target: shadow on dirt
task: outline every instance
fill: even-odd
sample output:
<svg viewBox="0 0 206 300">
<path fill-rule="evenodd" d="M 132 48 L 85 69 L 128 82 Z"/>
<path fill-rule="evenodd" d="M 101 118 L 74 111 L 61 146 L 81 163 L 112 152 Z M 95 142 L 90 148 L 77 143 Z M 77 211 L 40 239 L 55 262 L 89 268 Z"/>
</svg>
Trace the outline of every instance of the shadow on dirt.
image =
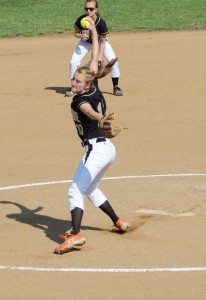
<svg viewBox="0 0 206 300">
<path fill-rule="evenodd" d="M 59 94 L 65 94 L 68 89 L 68 87 L 46 87 L 45 90 L 50 90 L 54 91 Z"/>
<path fill-rule="evenodd" d="M 38 214 L 38 212 L 42 211 L 43 207 L 40 206 L 33 210 L 26 207 L 16 202 L 10 201 L 0 201 L 0 204 L 10 204 L 14 205 L 20 209 L 21 211 L 18 213 L 7 214 L 9 215 L 5 216 L 10 219 L 14 219 L 15 221 L 27 224 L 33 227 L 38 229 L 43 230 L 46 236 L 47 237 L 53 241 L 58 243 L 62 243 L 62 239 L 60 237 L 59 239 L 59 234 L 65 234 L 66 231 L 70 228 L 71 228 L 71 221 L 67 220 L 63 220 L 51 217 L 46 215 Z M 81 230 L 104 231 L 106 230 L 100 228 L 88 226 L 83 226 L 82 225 Z"/>
<path fill-rule="evenodd" d="M 56 87 L 52 86 L 54 87 L 46 87 L 45 90 L 50 90 L 54 91 L 59 94 L 64 94 L 65 96 L 65 94 L 68 89 L 68 87 Z M 107 92 L 101 91 L 103 95 L 104 94 L 110 95 L 114 96 L 115 95 L 111 92 Z"/>
</svg>

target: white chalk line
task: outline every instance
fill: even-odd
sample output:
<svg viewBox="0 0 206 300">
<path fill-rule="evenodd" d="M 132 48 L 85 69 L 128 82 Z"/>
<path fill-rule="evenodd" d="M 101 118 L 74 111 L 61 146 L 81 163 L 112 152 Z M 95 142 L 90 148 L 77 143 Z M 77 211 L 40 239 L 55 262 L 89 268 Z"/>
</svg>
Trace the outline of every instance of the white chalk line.
<svg viewBox="0 0 206 300">
<path fill-rule="evenodd" d="M 11 266 L 0 266 L 1 271 L 2 270 L 10 270 L 27 271 L 48 272 L 78 272 L 99 273 L 139 273 L 170 272 L 195 272 L 206 271 L 206 267 L 195 267 L 175 268 L 133 268 L 129 269 L 123 268 L 122 269 L 118 268 L 119 269 L 111 268 L 60 268 L 41 268 L 29 267 L 25 267 L 19 266 L 21 267 Z"/>
<path fill-rule="evenodd" d="M 122 176 L 112 177 L 108 177 L 101 179 L 104 180 L 110 180 L 129 179 L 137 179 L 152 178 L 171 177 L 189 177 L 202 176 L 206 176 L 206 174 L 204 173 L 195 174 L 167 174 L 141 175 Z M 63 184 L 68 183 L 73 181 L 71 180 L 64 180 L 60 181 L 55 181 L 45 182 L 26 184 L 16 185 L 10 186 L 0 187 L 0 191 L 7 190 L 24 188 L 40 186 L 46 185 Z"/>
<path fill-rule="evenodd" d="M 26 267 L 4 266 L 0 266 L 0 269 L 3 270 L 7 269 L 8 270 L 31 271 L 48 272 L 92 272 L 115 273 L 130 273 L 163 272 L 193 272 L 206 271 L 206 267 L 201 267 L 179 268 L 155 268 L 133 269 L 103 269 L 81 268 L 42 268 Z M 149 178 L 170 177 L 177 177 L 206 176 L 206 174 L 198 173 L 200 174 L 162 174 L 146 175 L 142 175 L 110 177 L 103 178 L 103 180 L 133 179 Z M 24 188 L 48 185 L 61 184 L 72 182 L 72 180 L 63 180 L 61 181 L 54 181 L 37 183 L 25 184 L 18 185 L 12 186 L 0 187 L 0 191 L 3 190 L 7 190 Z M 176 216 L 185 216 L 192 213 L 182 213 L 176 214 L 168 212 L 162 211 L 158 211 L 141 209 L 136 212 L 143 213 L 158 214 Z"/>
<path fill-rule="evenodd" d="M 24 184 L 12 186 L 0 187 L 0 191 L 2 190 L 6 190 L 17 189 L 31 187 L 42 186 L 47 185 L 62 184 L 72 182 L 72 180 L 64 180 L 62 181 L 58 181 L 44 182 L 38 183 Z"/>
</svg>

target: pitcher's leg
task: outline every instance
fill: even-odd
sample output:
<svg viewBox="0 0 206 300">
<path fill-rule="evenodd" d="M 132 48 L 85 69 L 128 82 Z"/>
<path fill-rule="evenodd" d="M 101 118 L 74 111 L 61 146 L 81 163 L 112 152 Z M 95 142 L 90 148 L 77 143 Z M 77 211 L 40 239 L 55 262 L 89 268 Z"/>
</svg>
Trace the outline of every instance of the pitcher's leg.
<svg viewBox="0 0 206 300">
<path fill-rule="evenodd" d="M 72 220 L 71 234 L 78 234 L 80 231 L 81 224 L 83 216 L 84 211 L 81 208 L 77 207 L 71 211 L 71 222 Z"/>
<path fill-rule="evenodd" d="M 102 211 L 108 215 L 114 224 L 115 225 L 119 218 L 116 214 L 108 201 L 107 199 L 103 204 L 98 207 L 102 210 Z"/>
<path fill-rule="evenodd" d="M 89 200 L 93 203 L 95 207 L 98 207 L 105 202 L 107 198 L 105 196 L 98 188 L 100 182 L 102 178 L 108 169 L 115 159 L 116 155 L 116 151 L 115 147 L 109 139 L 106 139 L 106 142 L 93 145 L 94 147 L 86 163 L 86 167 L 89 171 L 91 179 L 91 181 L 86 190 L 85 193 Z"/>
</svg>

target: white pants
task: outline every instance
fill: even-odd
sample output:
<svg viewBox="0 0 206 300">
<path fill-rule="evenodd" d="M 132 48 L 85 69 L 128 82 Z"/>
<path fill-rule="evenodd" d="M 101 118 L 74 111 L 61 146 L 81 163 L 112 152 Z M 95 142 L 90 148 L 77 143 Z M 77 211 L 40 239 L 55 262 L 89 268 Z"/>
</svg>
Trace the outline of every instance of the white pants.
<svg viewBox="0 0 206 300">
<path fill-rule="evenodd" d="M 78 207 L 84 210 L 84 205 L 83 196 L 86 195 L 88 199 L 92 202 L 95 207 L 98 207 L 104 203 L 107 199 L 98 187 L 101 180 L 106 171 L 115 159 L 116 155 L 116 151 L 114 146 L 108 138 L 103 142 L 96 143 L 97 138 L 89 140 L 91 146 L 85 146 L 85 153 L 80 163 L 76 172 L 71 186 L 68 193 L 70 206 L 70 211 L 77 207 Z"/>
<path fill-rule="evenodd" d="M 81 62 L 88 52 L 91 50 L 92 46 L 92 45 L 82 40 L 80 40 L 72 56 L 70 63 L 70 79 L 72 79 L 75 72 L 78 67 L 80 66 Z M 116 58 L 116 56 L 109 42 L 106 40 L 105 48 L 104 52 L 104 56 L 105 58 L 108 62 L 115 58 Z M 120 76 L 120 72 L 118 64 L 118 62 L 116 62 L 113 67 L 110 73 L 110 75 L 112 78 L 116 78 Z"/>
</svg>

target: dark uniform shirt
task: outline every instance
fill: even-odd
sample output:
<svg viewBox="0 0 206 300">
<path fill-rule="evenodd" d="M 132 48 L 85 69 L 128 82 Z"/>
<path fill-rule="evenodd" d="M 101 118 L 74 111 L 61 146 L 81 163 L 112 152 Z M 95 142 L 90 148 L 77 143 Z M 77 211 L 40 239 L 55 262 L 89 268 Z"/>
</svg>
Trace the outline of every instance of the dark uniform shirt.
<svg viewBox="0 0 206 300">
<path fill-rule="evenodd" d="M 99 36 L 100 37 L 101 35 L 105 35 L 109 33 L 109 31 L 107 27 L 106 23 L 98 14 L 95 23 L 96 29 Z M 87 41 L 88 43 L 92 43 L 92 40 L 91 31 L 87 29 L 82 28 L 80 23 L 81 19 L 87 16 L 85 13 L 84 15 L 80 16 L 76 21 L 74 25 L 75 29 L 79 29 L 81 33 L 83 33 L 88 34 L 89 38 Z"/>
<path fill-rule="evenodd" d="M 98 121 L 94 120 L 90 118 L 81 111 L 80 108 L 81 104 L 85 103 L 89 103 L 94 110 L 95 111 L 100 113 L 103 115 L 107 114 L 106 113 L 106 103 L 104 98 L 101 92 L 97 87 L 93 86 L 90 90 L 79 95 L 75 95 L 71 104 L 71 110 L 73 118 L 77 131 L 78 134 L 81 140 L 85 140 L 90 139 L 101 137 L 98 127 Z"/>
</svg>

